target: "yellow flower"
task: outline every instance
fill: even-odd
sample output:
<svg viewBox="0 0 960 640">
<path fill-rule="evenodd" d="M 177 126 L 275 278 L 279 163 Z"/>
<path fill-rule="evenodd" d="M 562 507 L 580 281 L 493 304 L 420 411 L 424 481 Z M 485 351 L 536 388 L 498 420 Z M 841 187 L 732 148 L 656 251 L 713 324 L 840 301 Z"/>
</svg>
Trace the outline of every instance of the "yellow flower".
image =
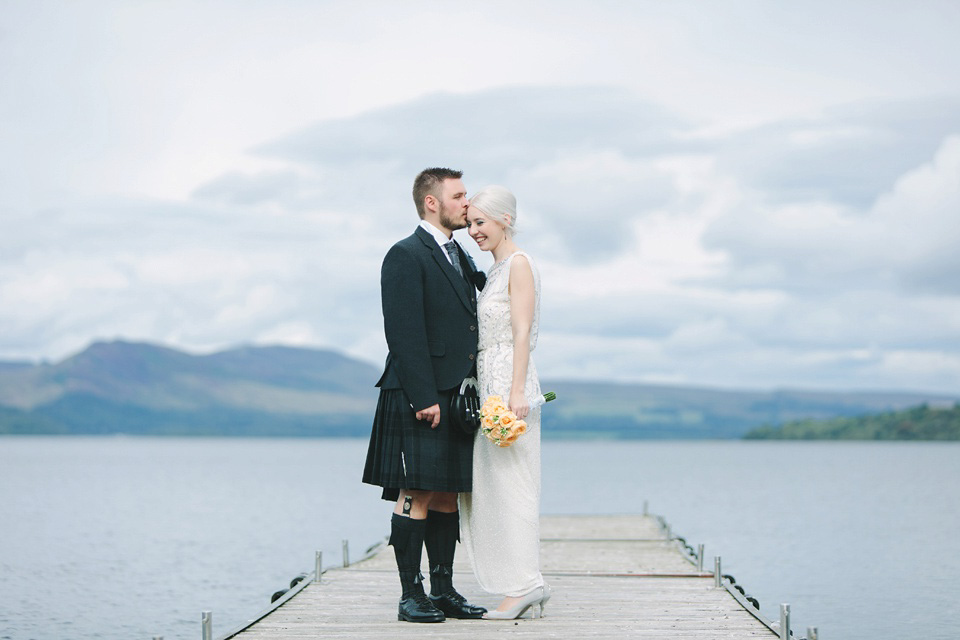
<svg viewBox="0 0 960 640">
<path fill-rule="evenodd" d="M 504 404 L 500 396 L 492 395 L 486 399 L 483 405 L 482 410 L 487 411 L 492 411 L 496 406 Z"/>
<path fill-rule="evenodd" d="M 509 430 L 516 421 L 516 415 L 512 411 L 508 411 L 499 417 L 499 426 Z"/>
</svg>

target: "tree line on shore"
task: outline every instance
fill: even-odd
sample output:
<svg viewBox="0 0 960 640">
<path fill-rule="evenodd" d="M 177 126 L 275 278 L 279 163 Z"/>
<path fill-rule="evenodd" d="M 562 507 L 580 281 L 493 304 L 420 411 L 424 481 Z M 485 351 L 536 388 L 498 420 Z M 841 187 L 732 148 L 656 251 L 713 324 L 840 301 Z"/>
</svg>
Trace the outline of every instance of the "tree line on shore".
<svg viewBox="0 0 960 640">
<path fill-rule="evenodd" d="M 960 402 L 952 407 L 934 408 L 926 404 L 903 410 L 866 415 L 837 417 L 823 420 L 805 419 L 791 421 L 778 426 L 766 425 L 751 430 L 743 438 L 748 439 L 849 440 L 904 440 L 955 441 L 960 440 Z"/>
</svg>

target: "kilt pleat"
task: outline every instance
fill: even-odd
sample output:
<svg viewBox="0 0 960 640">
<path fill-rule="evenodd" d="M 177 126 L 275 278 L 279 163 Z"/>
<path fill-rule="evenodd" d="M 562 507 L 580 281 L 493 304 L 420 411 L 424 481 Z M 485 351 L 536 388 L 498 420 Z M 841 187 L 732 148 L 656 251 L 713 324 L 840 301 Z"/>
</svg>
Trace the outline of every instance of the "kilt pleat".
<svg viewBox="0 0 960 640">
<path fill-rule="evenodd" d="M 437 428 L 433 430 L 427 422 L 418 421 L 405 393 L 399 389 L 381 389 L 374 418 L 363 475 L 363 482 L 384 488 L 382 499 L 396 501 L 401 489 L 450 492 L 470 492 L 472 488 L 472 467 L 473 437 L 450 424 L 446 411 L 452 391 L 440 392 L 441 420 Z"/>
</svg>

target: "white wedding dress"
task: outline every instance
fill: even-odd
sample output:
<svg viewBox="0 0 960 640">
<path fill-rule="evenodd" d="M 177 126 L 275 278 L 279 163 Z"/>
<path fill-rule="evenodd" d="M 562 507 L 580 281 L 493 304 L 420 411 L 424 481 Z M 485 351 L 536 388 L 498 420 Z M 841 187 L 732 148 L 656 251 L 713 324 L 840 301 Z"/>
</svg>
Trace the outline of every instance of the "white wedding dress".
<svg viewBox="0 0 960 640">
<path fill-rule="evenodd" d="M 540 408 L 536 408 L 526 419 L 528 430 L 509 447 L 498 447 L 477 431 L 473 459 L 473 492 L 460 494 L 461 536 L 463 546 L 467 549 L 478 582 L 485 591 L 510 596 L 523 596 L 544 584 L 539 562 L 540 454 Z M 530 334 L 530 350 L 525 383 L 525 395 L 529 401 L 541 395 L 541 389 L 532 355 L 538 336 L 540 299 L 540 277 L 534 262 L 526 253 L 517 252 L 490 268 L 486 284 L 478 298 L 479 338 L 477 365 L 481 402 L 491 395 L 499 395 L 508 403 L 512 383 L 513 363 L 513 339 L 508 288 L 510 269 L 514 258 L 519 255 L 526 257 L 533 271 L 535 288 L 535 312 Z"/>
</svg>

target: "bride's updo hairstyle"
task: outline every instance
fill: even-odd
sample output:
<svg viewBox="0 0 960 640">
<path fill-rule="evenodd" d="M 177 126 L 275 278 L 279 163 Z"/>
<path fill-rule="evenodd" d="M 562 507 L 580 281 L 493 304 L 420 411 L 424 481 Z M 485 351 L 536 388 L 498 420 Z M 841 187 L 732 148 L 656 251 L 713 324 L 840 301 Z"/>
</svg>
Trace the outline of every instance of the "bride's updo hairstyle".
<svg viewBox="0 0 960 640">
<path fill-rule="evenodd" d="M 489 218 L 495 221 L 503 226 L 508 237 L 512 237 L 516 231 L 516 199 L 513 193 L 504 187 L 497 185 L 490 185 L 479 190 L 470 200 L 469 204 L 479 210 Z"/>
</svg>

